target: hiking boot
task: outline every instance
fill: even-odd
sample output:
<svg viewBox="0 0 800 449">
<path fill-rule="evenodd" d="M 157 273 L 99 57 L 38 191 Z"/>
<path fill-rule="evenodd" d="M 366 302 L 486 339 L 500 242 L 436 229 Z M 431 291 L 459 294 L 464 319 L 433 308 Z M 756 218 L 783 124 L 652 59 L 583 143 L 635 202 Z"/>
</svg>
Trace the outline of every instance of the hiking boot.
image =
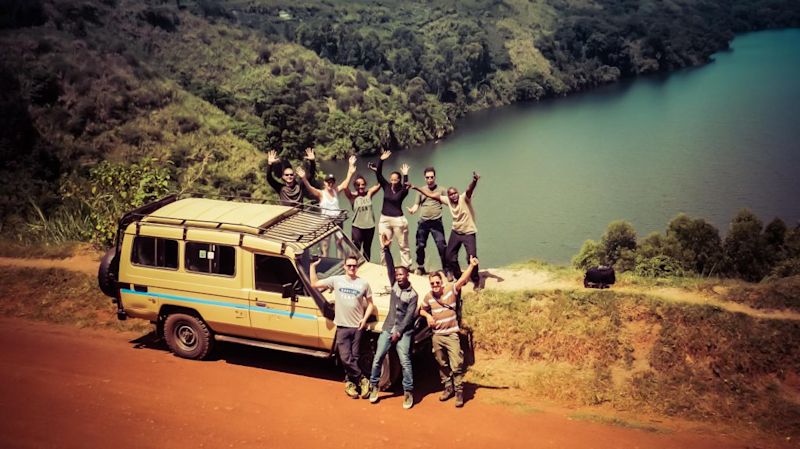
<svg viewBox="0 0 800 449">
<path fill-rule="evenodd" d="M 348 381 L 345 385 L 345 393 L 350 397 L 356 400 L 359 396 L 358 391 L 356 385 L 352 382 Z"/>
<path fill-rule="evenodd" d="M 419 266 L 415 271 L 414 273 L 417 275 L 423 276 L 427 274 L 425 269 L 421 266 Z"/>
<path fill-rule="evenodd" d="M 405 391 L 404 394 L 403 408 L 405 409 L 409 409 L 413 407 L 414 402 L 413 393 L 410 391 Z"/>
<path fill-rule="evenodd" d="M 370 387 L 369 396 L 369 402 L 375 404 L 373 403 L 377 403 L 379 399 L 378 395 L 379 391 L 379 388 L 375 385 Z"/>
<path fill-rule="evenodd" d="M 455 392 L 455 407 L 459 408 L 463 407 L 464 403 L 463 391 L 459 391 L 461 390 Z"/>
<path fill-rule="evenodd" d="M 446 401 L 454 396 L 454 391 L 452 386 L 446 386 L 442 392 L 439 398 L 440 401 Z"/>
<path fill-rule="evenodd" d="M 369 381 L 366 377 L 363 377 L 360 382 L 360 386 L 361 398 L 363 399 L 367 399 L 370 395 L 371 385 Z"/>
</svg>

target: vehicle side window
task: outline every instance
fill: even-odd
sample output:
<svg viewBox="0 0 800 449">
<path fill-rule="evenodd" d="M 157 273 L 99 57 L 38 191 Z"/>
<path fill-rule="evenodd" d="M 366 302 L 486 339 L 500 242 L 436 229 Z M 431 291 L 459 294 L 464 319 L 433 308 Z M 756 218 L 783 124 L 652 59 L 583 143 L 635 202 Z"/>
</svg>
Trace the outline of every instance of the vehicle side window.
<svg viewBox="0 0 800 449">
<path fill-rule="evenodd" d="M 235 274 L 235 248 L 231 246 L 194 242 L 186 242 L 186 249 L 185 266 L 187 271 L 232 276 Z"/>
<path fill-rule="evenodd" d="M 299 278 L 294 266 L 289 259 L 258 254 L 255 254 L 255 288 L 258 290 L 282 293 L 284 284 L 294 284 Z M 301 285 L 298 281 L 297 285 Z"/>
<path fill-rule="evenodd" d="M 178 269 L 178 241 L 154 237 L 138 236 L 134 238 L 133 247 L 131 258 L 132 263 L 140 265 L 163 268 Z"/>
</svg>

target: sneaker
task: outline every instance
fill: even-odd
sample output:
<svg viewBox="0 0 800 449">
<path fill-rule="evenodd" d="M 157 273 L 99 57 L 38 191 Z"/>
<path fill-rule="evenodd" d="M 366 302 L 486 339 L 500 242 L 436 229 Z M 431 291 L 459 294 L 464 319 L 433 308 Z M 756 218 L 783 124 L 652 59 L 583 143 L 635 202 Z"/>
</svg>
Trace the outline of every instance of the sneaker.
<svg viewBox="0 0 800 449">
<path fill-rule="evenodd" d="M 455 394 L 455 407 L 459 408 L 463 407 L 464 403 L 463 392 L 461 391 L 456 391 Z"/>
<path fill-rule="evenodd" d="M 415 274 L 418 275 L 423 276 L 427 274 L 425 269 L 421 266 L 420 266 L 415 270 Z"/>
<path fill-rule="evenodd" d="M 371 386 L 369 380 L 365 377 L 363 377 L 360 382 L 360 386 L 361 398 L 363 399 L 367 399 L 370 395 Z"/>
<path fill-rule="evenodd" d="M 345 385 L 345 393 L 350 397 L 356 400 L 359 396 L 358 391 L 356 385 L 352 382 L 347 381 Z"/>
<path fill-rule="evenodd" d="M 373 403 L 377 403 L 379 398 L 378 397 L 379 389 L 378 389 L 377 385 L 370 387 L 369 398 L 369 402 L 375 404 Z"/>
<path fill-rule="evenodd" d="M 480 285 L 479 283 L 473 283 L 473 291 L 475 292 L 479 292 L 483 289 Z"/>
<path fill-rule="evenodd" d="M 439 398 L 440 401 L 446 401 L 454 396 L 454 391 L 452 386 L 447 386 L 442 392 Z"/>
<path fill-rule="evenodd" d="M 413 407 L 414 402 L 413 393 L 410 391 L 405 391 L 404 394 L 403 408 L 405 409 L 409 409 Z"/>
</svg>

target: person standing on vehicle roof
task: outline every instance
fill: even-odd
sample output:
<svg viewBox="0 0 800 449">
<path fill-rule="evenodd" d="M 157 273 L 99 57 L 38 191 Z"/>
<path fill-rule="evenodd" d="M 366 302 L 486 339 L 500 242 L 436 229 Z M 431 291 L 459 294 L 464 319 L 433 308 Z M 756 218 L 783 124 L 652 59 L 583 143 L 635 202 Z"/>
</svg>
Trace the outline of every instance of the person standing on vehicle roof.
<svg viewBox="0 0 800 449">
<path fill-rule="evenodd" d="M 310 184 L 305 172 L 301 167 L 297 171 L 297 175 L 301 178 L 303 186 L 311 195 L 319 201 L 319 207 L 323 215 L 334 217 L 340 216 L 341 210 L 338 197 L 339 192 L 343 190 L 347 191 L 349 182 L 356 170 L 356 156 L 349 157 L 349 167 L 345 180 L 337 186 L 335 176 L 330 172 L 324 179 L 324 187 L 320 190 Z M 339 257 L 343 256 L 344 247 L 342 242 L 343 236 L 340 231 L 333 236 Z M 322 253 L 323 257 L 327 256 L 328 248 L 327 241 L 322 243 Z"/>
<path fill-rule="evenodd" d="M 455 187 L 449 187 L 446 195 L 431 194 L 415 186 L 409 186 L 427 197 L 448 205 L 452 216 L 452 226 L 445 255 L 448 272 L 448 280 L 452 281 L 452 277 L 458 278 L 462 275 L 458 262 L 458 254 L 461 246 L 465 246 L 468 262 L 473 257 L 477 257 L 477 230 L 474 210 L 472 206 L 472 199 L 474 191 L 480 176 L 477 172 L 473 172 L 473 177 L 464 194 L 460 194 Z M 481 289 L 478 267 L 474 267 L 471 276 L 475 292 Z"/>
<path fill-rule="evenodd" d="M 333 276 L 320 280 L 315 269 L 322 259 L 318 259 L 310 264 L 310 278 L 312 289 L 333 289 L 335 312 L 334 323 L 337 327 L 335 339 L 335 345 L 346 374 L 345 393 L 350 397 L 356 399 L 360 396 L 366 399 L 369 395 L 370 385 L 369 381 L 363 374 L 359 366 L 360 345 L 367 321 L 372 314 L 375 307 L 372 300 L 372 291 L 368 282 L 364 279 L 357 276 L 358 264 L 358 256 L 347 256 L 344 261 L 345 275 Z"/>
<path fill-rule="evenodd" d="M 441 271 L 429 274 L 429 279 L 431 290 L 425 297 L 421 304 L 420 315 L 425 317 L 433 332 L 432 341 L 432 348 L 434 356 L 440 367 L 440 378 L 444 389 L 438 400 L 445 401 L 455 396 L 455 407 L 462 407 L 464 403 L 463 391 L 464 355 L 460 344 L 459 329 L 459 313 L 461 289 L 467 282 L 472 271 L 477 269 L 478 259 L 470 256 L 470 265 L 454 284 L 447 284 Z"/>
<path fill-rule="evenodd" d="M 416 274 L 421 275 L 427 274 L 424 267 L 425 261 L 425 250 L 429 234 L 433 237 L 441 262 L 442 270 L 448 270 L 445 255 L 446 243 L 442 219 L 442 203 L 422 194 L 418 194 L 417 200 L 413 206 L 407 209 L 411 215 L 420 210 L 420 217 L 416 233 L 416 259 L 417 265 Z M 424 171 L 426 186 L 422 188 L 432 195 L 437 195 L 441 196 L 446 194 L 446 190 L 436 184 L 436 172 L 434 167 L 427 167 Z"/>
<path fill-rule="evenodd" d="M 349 188 L 345 188 L 343 191 L 350 202 L 354 212 L 351 229 L 352 240 L 357 250 L 361 250 L 368 262 L 371 258 L 371 249 L 376 225 L 374 215 L 372 198 L 380 189 L 380 185 L 376 184 L 368 188 L 366 179 L 360 174 L 354 178 L 353 185 L 356 189 L 353 193 Z"/>
<path fill-rule="evenodd" d="M 413 388 L 413 375 L 411 359 L 411 347 L 414 336 L 414 322 L 418 299 L 418 295 L 410 283 L 408 267 L 402 266 L 395 267 L 390 249 L 391 240 L 387 234 L 381 234 L 381 241 L 391 290 L 389 308 L 383 324 L 382 331 L 378 338 L 376 350 L 372 365 L 370 381 L 371 385 L 369 399 L 371 403 L 377 403 L 379 399 L 378 394 L 379 390 L 378 384 L 384 359 L 393 344 L 399 359 L 402 371 L 402 384 L 404 392 L 403 409 L 409 409 L 414 405 Z"/>
<path fill-rule="evenodd" d="M 402 202 L 407 197 L 409 188 L 407 187 L 409 166 L 405 164 L 401 165 L 402 179 L 400 172 L 391 172 L 388 182 L 382 175 L 383 162 L 391 156 L 392 152 L 384 149 L 375 168 L 377 179 L 384 193 L 384 199 L 378 226 L 379 234 L 387 234 L 391 238 L 397 239 L 401 257 L 401 263 L 409 268 L 412 263 L 408 240 L 408 222 L 403 213 Z M 381 263 L 385 263 L 382 252 L 381 254 Z"/>
<path fill-rule="evenodd" d="M 308 191 L 304 185 L 296 180 L 295 172 L 291 166 L 284 167 L 282 171 L 282 180 L 275 179 L 273 172 L 273 165 L 280 162 L 277 151 L 273 150 L 268 152 L 268 159 L 267 180 L 271 187 L 278 193 L 281 204 L 287 206 L 295 206 L 303 203 L 303 199 L 307 198 L 312 200 L 316 198 Z M 305 157 L 308 167 L 307 173 L 313 186 L 319 189 L 319 185 L 314 185 L 316 176 L 316 170 L 315 157 L 313 149 L 307 147 Z"/>
</svg>

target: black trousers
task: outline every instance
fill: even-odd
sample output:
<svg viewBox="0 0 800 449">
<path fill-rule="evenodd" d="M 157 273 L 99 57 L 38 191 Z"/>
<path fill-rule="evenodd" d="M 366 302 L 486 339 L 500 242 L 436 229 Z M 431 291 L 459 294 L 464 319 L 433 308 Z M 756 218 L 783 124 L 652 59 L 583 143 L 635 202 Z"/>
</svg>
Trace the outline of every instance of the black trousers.
<svg viewBox="0 0 800 449">
<path fill-rule="evenodd" d="M 375 231 L 375 228 L 364 229 L 353 226 L 351 229 L 352 240 L 358 250 L 360 250 L 368 261 L 371 259 L 371 249 Z"/>
<path fill-rule="evenodd" d="M 447 270 L 445 254 L 446 244 L 444 230 L 441 218 L 432 220 L 419 220 L 418 227 L 416 233 L 416 262 L 419 267 L 424 267 L 425 259 L 425 249 L 429 234 L 433 236 L 442 265 L 442 269 Z"/>
<path fill-rule="evenodd" d="M 459 266 L 458 259 L 458 254 L 462 245 L 465 247 L 467 255 L 467 264 L 469 264 L 469 256 L 477 257 L 476 233 L 470 234 L 462 234 L 451 229 L 446 252 L 446 257 L 448 269 L 456 279 L 460 278 L 462 272 Z M 473 283 L 479 284 L 479 268 L 477 265 L 473 270 L 470 277 Z"/>
<path fill-rule="evenodd" d="M 336 345 L 339 356 L 344 368 L 347 380 L 357 384 L 363 376 L 359 364 L 360 345 L 363 333 L 362 329 L 337 326 Z"/>
</svg>

